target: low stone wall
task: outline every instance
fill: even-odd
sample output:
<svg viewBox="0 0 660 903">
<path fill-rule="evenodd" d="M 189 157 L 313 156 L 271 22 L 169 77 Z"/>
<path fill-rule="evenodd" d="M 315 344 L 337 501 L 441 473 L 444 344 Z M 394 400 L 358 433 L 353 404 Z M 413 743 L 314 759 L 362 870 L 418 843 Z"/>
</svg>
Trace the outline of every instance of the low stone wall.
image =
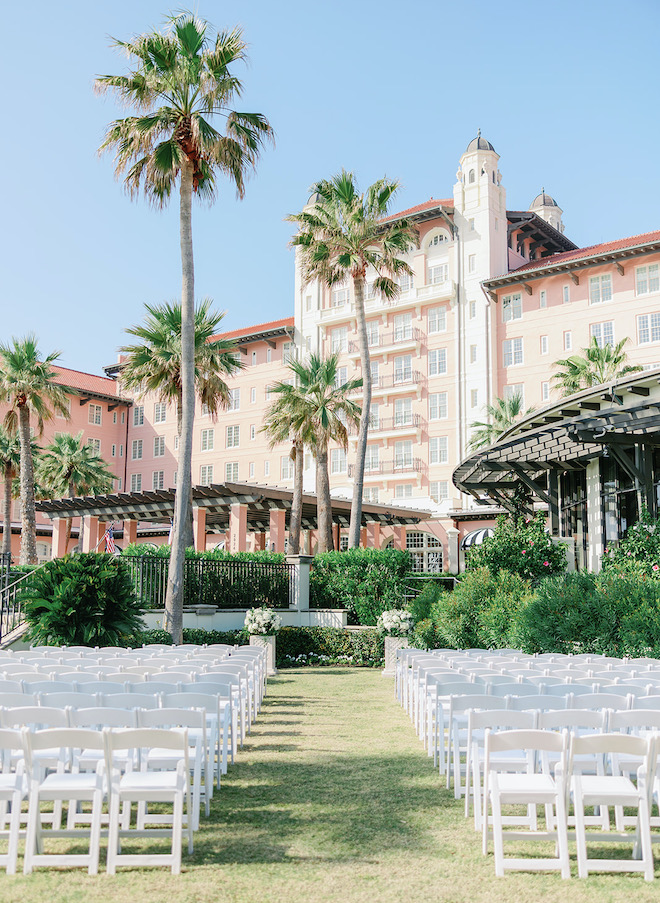
<svg viewBox="0 0 660 903">
<path fill-rule="evenodd" d="M 183 618 L 183 628 L 226 631 L 243 628 L 246 613 L 245 609 L 217 609 L 213 606 L 201 606 L 190 609 L 184 609 Z M 347 611 L 342 609 L 333 610 L 319 609 L 301 611 L 289 609 L 275 609 L 282 621 L 282 626 L 331 627 L 344 628 L 347 623 Z M 164 620 L 164 609 L 156 609 L 145 612 L 144 619 L 146 629 L 162 628 Z"/>
</svg>

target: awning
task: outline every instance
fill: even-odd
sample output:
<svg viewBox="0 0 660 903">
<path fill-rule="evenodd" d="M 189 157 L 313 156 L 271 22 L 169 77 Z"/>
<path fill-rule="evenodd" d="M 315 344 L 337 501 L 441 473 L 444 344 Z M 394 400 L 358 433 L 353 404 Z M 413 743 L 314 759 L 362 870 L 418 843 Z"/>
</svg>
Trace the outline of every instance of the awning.
<svg viewBox="0 0 660 903">
<path fill-rule="evenodd" d="M 487 527 L 472 531 L 464 537 L 461 543 L 461 549 L 466 550 L 476 545 L 483 544 L 484 540 L 494 535 L 494 529 Z"/>
</svg>

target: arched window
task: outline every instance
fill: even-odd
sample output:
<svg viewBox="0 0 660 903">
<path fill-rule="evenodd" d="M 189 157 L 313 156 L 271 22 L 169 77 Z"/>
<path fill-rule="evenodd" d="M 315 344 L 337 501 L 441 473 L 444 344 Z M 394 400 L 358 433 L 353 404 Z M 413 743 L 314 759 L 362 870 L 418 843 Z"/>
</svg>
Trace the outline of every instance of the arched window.
<svg viewBox="0 0 660 903">
<path fill-rule="evenodd" d="M 448 242 L 449 240 L 447 233 L 443 232 L 440 232 L 433 235 L 428 242 L 427 247 L 430 248 L 436 247 L 443 244 Z"/>
<path fill-rule="evenodd" d="M 443 550 L 441 542 L 436 537 L 429 533 L 420 531 L 407 531 L 406 538 L 406 547 L 412 558 L 412 570 L 416 573 L 441 573 L 443 569 Z"/>
<path fill-rule="evenodd" d="M 476 178 L 474 169 L 471 169 L 469 172 L 468 182 L 471 184 L 475 182 L 475 178 Z"/>
</svg>

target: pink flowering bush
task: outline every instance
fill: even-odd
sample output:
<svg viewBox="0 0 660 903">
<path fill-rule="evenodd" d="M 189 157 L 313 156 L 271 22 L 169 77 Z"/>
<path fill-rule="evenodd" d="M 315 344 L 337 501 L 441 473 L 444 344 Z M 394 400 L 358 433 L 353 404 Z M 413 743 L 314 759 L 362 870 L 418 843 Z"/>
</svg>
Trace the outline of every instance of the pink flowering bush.
<svg viewBox="0 0 660 903">
<path fill-rule="evenodd" d="M 564 547 L 555 543 L 546 531 L 546 516 L 540 512 L 531 518 L 502 516 L 498 518 L 495 533 L 481 544 L 469 550 L 467 554 L 467 570 L 487 567 L 491 573 L 496 574 L 501 570 L 509 571 L 535 584 L 542 579 L 564 572 L 566 567 L 565 551 Z"/>
<path fill-rule="evenodd" d="M 629 528 L 624 537 L 617 546 L 611 546 L 605 550 L 602 559 L 602 570 L 611 574 L 636 576 L 648 579 L 660 579 L 660 522 L 649 515 L 648 511 L 644 508 L 638 521 Z"/>
</svg>

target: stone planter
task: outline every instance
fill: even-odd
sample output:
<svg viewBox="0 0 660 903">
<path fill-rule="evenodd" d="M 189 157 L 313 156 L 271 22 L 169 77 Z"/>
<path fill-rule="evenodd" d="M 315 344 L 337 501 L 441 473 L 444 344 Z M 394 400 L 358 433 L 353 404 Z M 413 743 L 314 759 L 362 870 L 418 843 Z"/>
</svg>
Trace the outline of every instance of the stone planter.
<svg viewBox="0 0 660 903">
<path fill-rule="evenodd" d="M 275 666 L 276 658 L 276 639 L 275 635 L 250 635 L 250 645 L 266 647 L 267 651 L 267 672 L 268 676 L 274 676 L 278 673 Z"/>
<path fill-rule="evenodd" d="M 386 636 L 384 642 L 385 648 L 384 652 L 385 666 L 382 672 L 382 677 L 394 677 L 396 669 L 396 653 L 398 649 L 409 647 L 409 640 L 404 637 Z"/>
</svg>

